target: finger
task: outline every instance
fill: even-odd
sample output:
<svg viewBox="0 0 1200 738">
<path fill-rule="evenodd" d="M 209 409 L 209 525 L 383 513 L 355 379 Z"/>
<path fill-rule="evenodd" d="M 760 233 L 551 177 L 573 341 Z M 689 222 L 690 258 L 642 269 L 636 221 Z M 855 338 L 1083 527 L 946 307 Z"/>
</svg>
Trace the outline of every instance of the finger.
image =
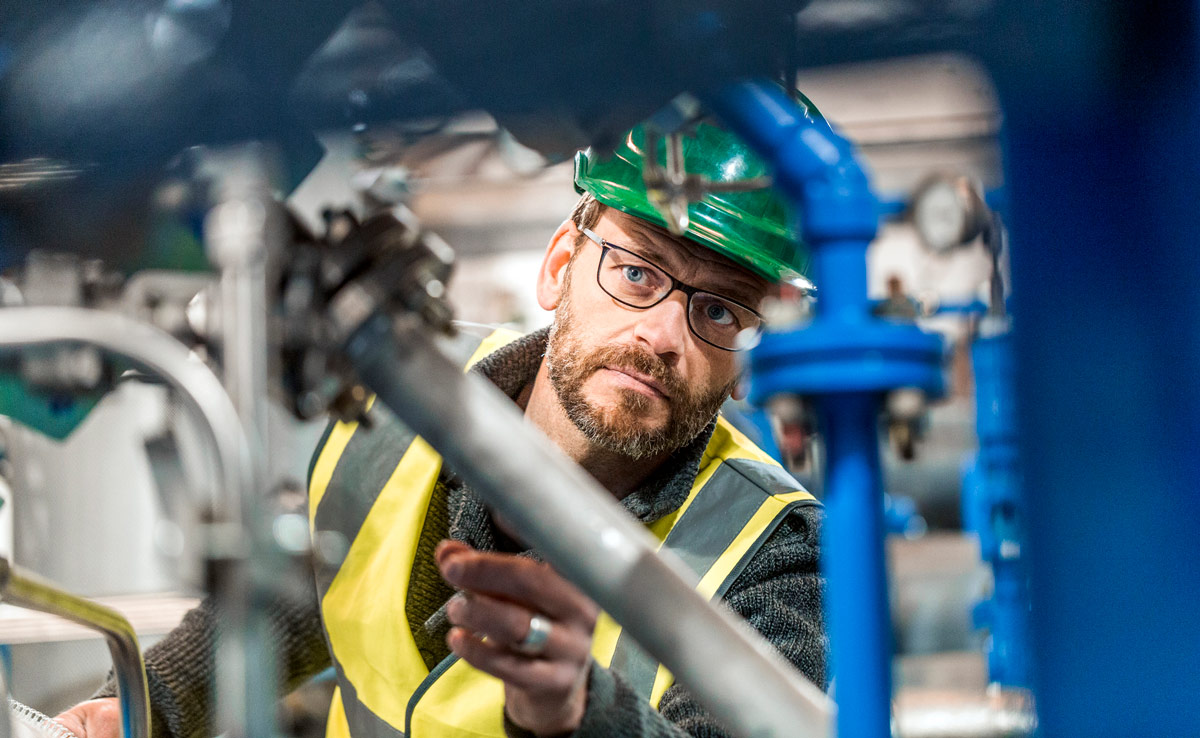
<svg viewBox="0 0 1200 738">
<path fill-rule="evenodd" d="M 446 559 L 455 554 L 471 552 L 476 551 L 470 546 L 462 542 L 449 539 L 443 539 L 435 548 L 435 561 L 440 568 Z"/>
<path fill-rule="evenodd" d="M 465 628 L 477 634 L 485 636 L 493 645 L 520 652 L 519 646 L 529 635 L 534 613 L 525 607 L 477 593 L 454 597 L 446 610 L 451 623 Z M 578 661 L 584 660 L 590 651 L 591 630 L 552 621 L 550 632 L 543 651 L 537 657 L 548 659 L 559 658 Z"/>
<path fill-rule="evenodd" d="M 578 620 L 590 625 L 594 624 L 597 608 L 586 596 L 546 564 L 520 557 L 504 554 L 452 551 L 445 557 L 441 567 L 443 575 L 452 586 L 524 604 L 557 620 Z"/>
<path fill-rule="evenodd" d="M 524 690 L 548 692 L 565 692 L 573 688 L 578 677 L 580 665 L 573 662 L 558 660 L 532 659 L 480 639 L 478 635 L 456 626 L 447 634 L 447 643 L 453 652 L 473 666 L 502 680 L 511 686 Z"/>
</svg>

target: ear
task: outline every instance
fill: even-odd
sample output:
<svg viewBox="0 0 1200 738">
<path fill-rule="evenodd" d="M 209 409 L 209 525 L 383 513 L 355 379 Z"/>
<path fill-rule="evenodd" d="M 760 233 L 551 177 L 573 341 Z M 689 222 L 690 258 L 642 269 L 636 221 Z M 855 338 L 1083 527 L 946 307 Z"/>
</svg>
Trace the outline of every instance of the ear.
<svg viewBox="0 0 1200 738">
<path fill-rule="evenodd" d="M 735 401 L 740 401 L 746 398 L 748 394 L 748 379 L 744 372 L 738 376 L 738 380 L 734 385 L 729 396 Z"/>
<path fill-rule="evenodd" d="M 568 219 L 559 226 L 551 238 L 546 250 L 538 275 L 537 284 L 537 297 L 539 305 L 547 311 L 556 309 L 561 300 L 563 293 L 565 272 L 575 248 L 575 242 L 579 232 L 574 222 Z"/>
</svg>

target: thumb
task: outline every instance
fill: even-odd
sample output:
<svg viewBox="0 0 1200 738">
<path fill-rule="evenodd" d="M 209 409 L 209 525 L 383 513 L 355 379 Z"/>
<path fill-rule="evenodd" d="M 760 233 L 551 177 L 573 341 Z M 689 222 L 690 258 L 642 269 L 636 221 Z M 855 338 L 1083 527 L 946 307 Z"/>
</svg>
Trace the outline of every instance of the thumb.
<svg viewBox="0 0 1200 738">
<path fill-rule="evenodd" d="M 54 720 L 79 738 L 121 738 L 121 724 L 120 709 L 116 698 L 102 698 L 81 703 L 58 715 Z"/>
</svg>

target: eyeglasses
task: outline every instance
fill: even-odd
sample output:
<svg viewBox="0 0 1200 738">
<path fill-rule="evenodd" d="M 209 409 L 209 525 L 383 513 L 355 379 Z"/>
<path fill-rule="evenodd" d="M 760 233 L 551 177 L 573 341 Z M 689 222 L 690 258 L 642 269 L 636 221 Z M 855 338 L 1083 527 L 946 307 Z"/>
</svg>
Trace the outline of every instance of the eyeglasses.
<svg viewBox="0 0 1200 738">
<path fill-rule="evenodd" d="M 714 347 L 729 351 L 745 350 L 757 344 L 762 332 L 763 317 L 747 306 L 731 299 L 687 285 L 648 260 L 629 250 L 607 241 L 589 229 L 583 228 L 582 233 L 603 249 L 597 270 L 597 282 L 603 291 L 617 301 L 629 307 L 646 309 L 661 303 L 676 289 L 688 296 L 687 315 L 689 328 L 697 338 Z"/>
</svg>

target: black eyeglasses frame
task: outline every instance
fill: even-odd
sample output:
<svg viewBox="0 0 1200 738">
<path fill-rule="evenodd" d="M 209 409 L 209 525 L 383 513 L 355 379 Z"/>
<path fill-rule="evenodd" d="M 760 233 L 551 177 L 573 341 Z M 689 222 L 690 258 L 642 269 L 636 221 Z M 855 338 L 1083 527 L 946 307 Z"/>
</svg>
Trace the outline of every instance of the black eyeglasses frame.
<svg viewBox="0 0 1200 738">
<path fill-rule="evenodd" d="M 622 305 L 640 310 L 649 309 L 661 303 L 677 290 L 687 295 L 686 317 L 689 329 L 695 337 L 707 344 L 721 350 L 732 352 L 744 351 L 756 345 L 763 332 L 763 316 L 757 311 L 741 302 L 708 290 L 698 288 L 683 282 L 652 260 L 641 254 L 606 240 L 588 228 L 579 228 L 585 237 L 602 248 L 601 258 L 598 262 L 596 273 L 596 282 L 603 292 Z M 739 348 L 729 348 L 712 342 L 701 335 L 692 324 L 691 312 L 692 298 L 698 293 L 709 295 L 742 308 L 759 319 L 760 323 L 756 330 L 754 339 L 749 345 Z M 671 288 L 649 305 L 636 305 L 612 294 L 603 284 L 600 276 L 604 260 L 609 250 L 616 250 L 630 255 L 645 262 L 661 272 L 671 280 Z"/>
</svg>

